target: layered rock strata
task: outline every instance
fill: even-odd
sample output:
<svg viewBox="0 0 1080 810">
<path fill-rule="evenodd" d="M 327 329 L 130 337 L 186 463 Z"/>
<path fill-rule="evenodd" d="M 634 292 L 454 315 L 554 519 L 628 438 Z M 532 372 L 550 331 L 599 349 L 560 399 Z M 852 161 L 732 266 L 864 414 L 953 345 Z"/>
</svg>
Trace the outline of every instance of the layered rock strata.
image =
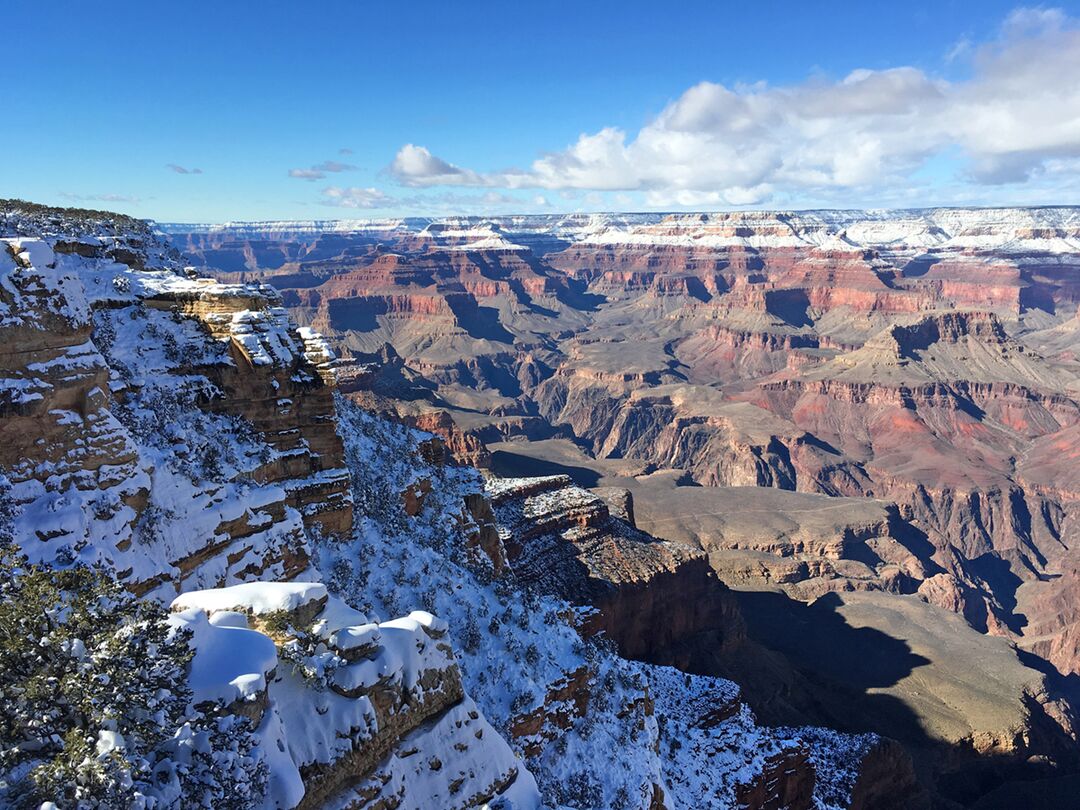
<svg viewBox="0 0 1080 810">
<path fill-rule="evenodd" d="M 153 253 L 136 236 L 153 244 L 152 235 L 136 229 L 133 236 L 21 237 L 4 240 L 0 258 L 0 338 L 2 465 L 20 514 L 19 530 L 32 559 L 65 561 L 103 559 L 113 563 L 135 593 L 178 591 L 181 583 L 210 585 L 265 574 L 294 578 L 308 568 L 307 533 L 314 531 L 346 535 L 353 525 L 351 499 L 326 371 L 325 343 L 295 331 L 269 288 L 225 285 L 189 277 L 173 265 L 153 267 Z"/>
</svg>

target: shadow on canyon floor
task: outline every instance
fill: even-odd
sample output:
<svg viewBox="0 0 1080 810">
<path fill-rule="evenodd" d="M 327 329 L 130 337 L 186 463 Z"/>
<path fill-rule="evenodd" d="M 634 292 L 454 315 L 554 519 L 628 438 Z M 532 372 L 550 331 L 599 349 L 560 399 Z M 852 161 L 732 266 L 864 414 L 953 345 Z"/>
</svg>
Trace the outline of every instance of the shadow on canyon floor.
<svg viewBox="0 0 1080 810">
<path fill-rule="evenodd" d="M 932 661 L 913 651 L 906 641 L 874 628 L 852 626 L 838 611 L 842 601 L 837 594 L 827 594 L 810 605 L 791 599 L 782 593 L 737 591 L 740 609 L 746 623 L 749 650 L 764 648 L 765 654 L 750 655 L 752 664 L 724 667 L 724 674 L 738 681 L 755 712 L 766 724 L 818 724 L 850 732 L 873 732 L 900 741 L 911 755 L 919 781 L 931 791 L 934 810 L 964 807 L 993 808 L 1009 807 L 1008 798 L 1022 794 L 1025 802 L 1010 806 L 1027 810 L 1053 810 L 1080 805 L 1059 802 L 1077 778 L 1062 773 L 1072 769 L 1065 739 L 1053 744 L 1064 767 L 1059 770 L 1047 762 L 979 754 L 940 739 L 910 704 L 888 690 Z M 770 656 L 779 655 L 783 662 L 779 670 Z M 1030 705 L 1033 715 L 1044 712 L 1040 706 Z"/>
<path fill-rule="evenodd" d="M 894 696 L 871 691 L 894 686 L 918 667 L 930 664 L 928 659 L 912 652 L 907 643 L 874 628 L 852 626 L 836 611 L 840 601 L 828 594 L 811 605 L 792 599 L 782 593 L 736 591 L 750 641 L 784 657 L 812 688 L 813 699 L 808 702 L 793 693 L 794 708 L 804 714 L 808 720 L 851 731 L 870 731 L 894 738 L 908 745 L 925 746 L 931 743 L 914 712 Z M 789 722 L 773 714 L 783 709 L 752 686 L 744 687 L 751 704 L 761 703 L 759 710 L 769 722 Z"/>
<path fill-rule="evenodd" d="M 499 475 L 513 477 L 531 477 L 561 475 L 568 475 L 576 485 L 587 488 L 599 486 L 601 474 L 585 467 L 568 465 L 503 450 L 497 450 L 492 453 L 492 469 Z"/>
<path fill-rule="evenodd" d="M 1068 775 L 1027 782 L 1014 782 L 1005 784 L 985 795 L 972 805 L 973 810 L 1025 810 L 1029 808 L 1054 808 L 1054 810 L 1066 810 L 1080 806 L 1080 775 Z"/>
</svg>

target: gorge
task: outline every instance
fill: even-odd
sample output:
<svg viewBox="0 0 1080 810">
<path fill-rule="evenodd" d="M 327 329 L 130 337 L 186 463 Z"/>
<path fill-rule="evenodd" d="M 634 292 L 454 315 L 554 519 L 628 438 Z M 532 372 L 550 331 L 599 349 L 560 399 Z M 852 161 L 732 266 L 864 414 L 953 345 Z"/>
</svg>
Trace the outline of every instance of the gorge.
<svg viewBox="0 0 1080 810">
<path fill-rule="evenodd" d="M 715 576 L 734 590 L 747 618 L 747 641 L 784 660 L 785 674 L 747 654 L 698 664 L 698 671 L 739 678 L 756 712 L 771 722 L 810 722 L 903 738 L 919 761 L 941 762 L 940 744 L 1033 764 L 1040 759 L 1021 743 L 1046 714 L 1057 760 L 1071 758 L 1077 660 L 1070 582 L 1075 581 L 1072 440 L 1077 420 L 1075 334 L 1079 302 L 1080 212 L 1069 208 L 533 216 L 379 221 L 235 223 L 218 226 L 163 226 L 193 265 L 225 282 L 256 281 L 275 287 L 295 319 L 322 332 L 339 353 L 366 367 L 346 395 L 412 424 L 428 424 L 468 457 L 502 475 L 561 475 L 598 494 L 626 489 L 639 527 L 704 553 Z M 815 658 L 798 628 L 807 623 L 838 628 L 815 640 L 817 654 L 850 643 L 848 627 L 882 640 L 881 666 L 853 676 Z M 975 686 L 948 662 L 969 641 L 1003 688 L 986 705 L 1015 705 L 1014 719 L 989 719 L 960 696 Z M 1013 766 L 992 775 L 943 777 L 957 801 L 973 803 Z M 827 693 L 885 693 L 898 707 L 886 722 L 853 700 L 822 697 Z"/>
<path fill-rule="evenodd" d="M 1077 428 L 1075 323 L 1080 294 L 1068 277 L 1080 260 L 1080 212 L 1052 209 L 532 217 L 437 221 L 156 225 L 113 214 L 3 202 L 0 489 L 11 521 L 2 528 L 32 570 L 99 565 L 135 599 L 167 608 L 169 624 L 194 650 L 185 675 L 192 716 L 238 724 L 251 807 L 503 807 L 1006 808 L 1020 789 L 1033 807 L 1059 807 L 1078 779 L 1072 437 Z M 176 788 L 134 781 L 156 801 Z"/>
</svg>

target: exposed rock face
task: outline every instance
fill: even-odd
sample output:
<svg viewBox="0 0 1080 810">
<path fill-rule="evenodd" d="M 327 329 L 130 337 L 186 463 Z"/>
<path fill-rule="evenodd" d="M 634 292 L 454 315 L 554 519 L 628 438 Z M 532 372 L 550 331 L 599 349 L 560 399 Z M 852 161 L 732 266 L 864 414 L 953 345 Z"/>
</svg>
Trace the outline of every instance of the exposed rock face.
<svg viewBox="0 0 1080 810">
<path fill-rule="evenodd" d="M 527 756 L 536 756 L 542 753 L 544 747 L 572 728 L 575 722 L 587 714 L 591 692 L 591 683 L 597 674 L 585 665 L 572 670 L 548 685 L 540 706 L 514 718 L 510 730 L 511 736 L 522 745 L 522 749 Z"/>
<path fill-rule="evenodd" d="M 691 672 L 710 672 L 713 658 L 735 649 L 742 639 L 742 623 L 732 596 L 712 573 L 706 556 L 685 546 L 657 540 L 611 514 L 605 501 L 574 485 L 567 476 L 530 479 L 490 479 L 487 489 L 508 561 L 520 581 L 598 610 L 586 623 L 589 632 L 603 631 L 626 657 L 675 666 Z"/>
<path fill-rule="evenodd" d="M 113 563 L 135 593 L 175 594 L 182 584 L 214 585 L 264 574 L 292 578 L 308 569 L 307 531 L 346 535 L 352 530 L 352 506 L 340 439 L 336 435 L 325 346 L 313 335 L 296 332 L 269 287 L 224 285 L 185 276 L 145 227 L 110 235 L 97 220 L 82 233 L 6 239 L 0 252 L 0 288 L 3 390 L 0 396 L 0 461 L 21 511 L 20 532 L 34 540 L 25 546 L 32 559 L 68 561 L 102 559 Z M 22 230 L 47 232 L 47 224 L 22 216 Z"/>
<path fill-rule="evenodd" d="M 5 241 L 0 252 L 0 271 L 4 277 L 0 300 L 4 312 L 0 369 L 4 378 L 0 404 L 0 462 L 24 501 L 74 489 L 88 502 L 101 490 L 111 489 L 117 494 L 109 509 L 121 519 L 114 524 L 112 543 L 117 546 L 130 544 L 130 531 L 147 498 L 150 478 L 138 463 L 138 450 L 130 436 L 107 408 L 111 403 L 108 365 L 90 340 L 91 324 L 87 308 L 69 304 L 63 288 L 78 289 L 75 277 L 55 271 L 55 255 L 46 243 L 30 239 Z M 61 523 L 32 527 L 39 542 L 84 540 L 78 527 Z"/>
<path fill-rule="evenodd" d="M 945 574 L 932 574 L 938 569 L 927 555 L 927 543 L 917 535 L 892 503 L 867 499 L 838 498 L 749 487 L 725 488 L 678 487 L 660 474 L 635 484 L 641 504 L 642 527 L 704 549 L 719 577 L 734 587 L 778 587 L 793 597 L 809 602 L 830 591 L 869 590 L 909 593 Z"/>
<path fill-rule="evenodd" d="M 860 775 L 851 793 L 849 810 L 903 810 L 911 808 L 928 806 L 929 800 L 925 793 L 917 783 L 908 757 L 900 744 L 892 740 L 881 740 L 865 755 L 860 763 Z"/>
<path fill-rule="evenodd" d="M 767 760 L 765 769 L 753 782 L 738 786 L 737 795 L 740 806 L 764 810 L 804 810 L 813 806 L 813 784 L 814 772 L 808 766 L 806 753 L 797 749 L 783 751 Z"/>
<path fill-rule="evenodd" d="M 247 421 L 276 453 L 276 458 L 253 473 L 253 478 L 260 483 L 279 483 L 286 489 L 288 504 L 299 511 L 307 527 L 341 536 L 347 535 L 352 528 L 352 509 L 348 494 L 348 477 L 343 467 L 343 449 L 336 432 L 332 391 L 332 370 L 320 368 L 312 351 L 324 348 L 309 336 L 291 332 L 287 323 L 276 319 L 285 315 L 272 312 L 266 330 L 282 329 L 297 341 L 298 350 L 288 361 L 274 364 L 258 363 L 243 344 L 235 339 L 230 342 L 232 364 L 218 368 L 206 376 L 225 394 L 208 400 L 203 406 L 210 412 L 239 416 Z M 263 325 L 258 315 L 243 315 L 256 330 Z"/>
<path fill-rule="evenodd" d="M 490 454 L 482 441 L 473 434 L 459 430 L 448 413 L 444 411 L 423 413 L 408 421 L 420 430 L 434 434 L 442 438 L 449 457 L 456 462 L 481 469 L 489 469 L 491 464 Z"/>
</svg>

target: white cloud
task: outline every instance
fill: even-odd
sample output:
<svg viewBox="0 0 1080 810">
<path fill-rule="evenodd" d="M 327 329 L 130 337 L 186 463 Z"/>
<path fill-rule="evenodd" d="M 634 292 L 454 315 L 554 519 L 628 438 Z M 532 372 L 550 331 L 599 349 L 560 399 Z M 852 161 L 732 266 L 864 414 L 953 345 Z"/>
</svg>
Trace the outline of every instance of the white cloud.
<svg viewBox="0 0 1080 810">
<path fill-rule="evenodd" d="M 493 185 L 496 183 L 486 181 L 477 173 L 462 169 L 434 156 L 427 148 L 406 143 L 398 152 L 389 168 L 390 173 L 404 185 L 413 186 L 456 185 Z"/>
<path fill-rule="evenodd" d="M 633 136 L 614 126 L 582 135 L 568 148 L 539 157 L 528 169 L 483 173 L 449 163 L 422 146 L 407 144 L 397 154 L 389 171 L 407 186 L 468 186 L 595 191 L 641 191 L 651 206 L 757 205 L 772 198 L 827 197 L 842 194 L 899 198 L 927 180 L 915 175 L 931 158 L 940 157 L 957 176 L 941 182 L 973 187 L 1026 182 L 1060 183 L 1060 172 L 1075 172 L 1072 160 L 1080 154 L 1080 27 L 1058 9 L 1017 9 L 1004 21 L 995 40 L 976 46 L 962 39 L 950 57 L 970 59 L 971 77 L 950 82 L 910 66 L 879 70 L 856 69 L 840 80 L 811 79 L 795 85 L 775 86 L 760 84 L 730 86 L 705 81 L 688 89 Z"/>
<path fill-rule="evenodd" d="M 1006 18 L 1002 27 L 1006 34 L 1012 36 L 1021 36 L 1033 33 L 1042 33 L 1049 30 L 1059 30 L 1067 25 L 1069 19 L 1061 8 L 1030 7 L 1021 7 L 1012 11 Z"/>
<path fill-rule="evenodd" d="M 337 173 L 356 170 L 358 168 L 354 165 L 332 160 L 328 160 L 307 169 L 291 169 L 287 172 L 289 177 L 311 181 L 322 179 L 326 177 L 327 173 Z"/>
<path fill-rule="evenodd" d="M 963 36 L 954 43 L 944 55 L 944 61 L 948 64 L 967 58 L 971 53 L 973 49 L 973 43 L 969 37 Z"/>
<path fill-rule="evenodd" d="M 313 167 L 314 170 L 334 173 L 357 170 L 355 165 L 332 160 L 328 160 Z"/>
<path fill-rule="evenodd" d="M 398 201 L 381 190 L 373 187 L 344 187 L 330 186 L 322 190 L 324 204 L 347 208 L 365 209 L 388 208 L 393 206 Z"/>
</svg>

